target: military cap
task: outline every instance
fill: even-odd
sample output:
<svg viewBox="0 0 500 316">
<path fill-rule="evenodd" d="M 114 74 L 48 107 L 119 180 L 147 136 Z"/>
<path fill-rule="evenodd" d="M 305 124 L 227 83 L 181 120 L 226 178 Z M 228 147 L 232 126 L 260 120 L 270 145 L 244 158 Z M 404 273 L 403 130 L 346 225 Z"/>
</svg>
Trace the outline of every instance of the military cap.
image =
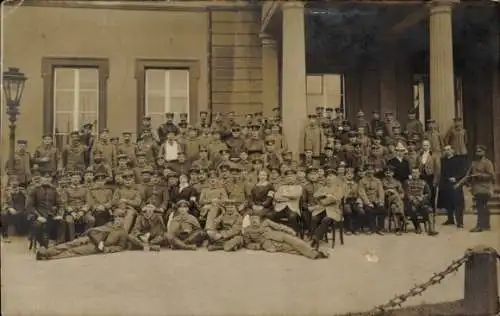
<svg viewBox="0 0 500 316">
<path fill-rule="evenodd" d="M 236 126 L 232 126 L 231 129 L 233 132 L 239 132 L 241 129 L 242 128 L 238 125 L 234 125 Z"/>
<path fill-rule="evenodd" d="M 409 139 L 407 143 L 409 147 L 411 145 L 415 146 L 416 145 L 416 141 L 412 139 L 410 141 Z"/>
<path fill-rule="evenodd" d="M 323 111 L 324 109 L 324 107 L 322 106 L 318 106 L 314 109 L 316 109 L 316 111 Z"/>
<path fill-rule="evenodd" d="M 349 131 L 348 133 L 348 137 L 356 137 L 357 136 L 357 132 L 355 131 Z"/>
<path fill-rule="evenodd" d="M 477 145 L 476 148 L 476 150 L 480 150 L 486 152 L 487 148 L 486 150 L 486 146 L 482 145 Z"/>
<path fill-rule="evenodd" d="M 119 137 L 111 137 L 110 140 L 113 141 L 118 141 L 119 139 Z"/>
<path fill-rule="evenodd" d="M 268 146 L 274 146 L 275 144 L 275 140 L 273 139 L 268 139 L 267 141 L 266 139 L 265 145 Z"/>
<path fill-rule="evenodd" d="M 200 169 L 198 167 L 194 166 L 192 166 L 189 170 L 190 173 L 199 173 L 200 171 Z"/>
<path fill-rule="evenodd" d="M 151 121 L 151 117 L 149 116 L 145 116 L 144 115 L 143 120 L 147 121 Z"/>
<path fill-rule="evenodd" d="M 344 161 L 340 161 L 339 164 L 340 167 L 346 167 L 347 165 L 348 164 Z"/>
<path fill-rule="evenodd" d="M 401 151 L 405 151 L 406 149 L 404 145 L 400 142 L 398 142 L 395 148 L 395 150 Z"/>
<path fill-rule="evenodd" d="M 219 152 L 221 155 L 225 153 L 228 153 L 228 149 L 227 148 L 223 148 L 219 150 Z"/>
<path fill-rule="evenodd" d="M 40 171 L 39 166 L 38 164 L 34 164 L 31 169 L 32 174 L 34 173 L 38 173 L 38 175 Z"/>
<path fill-rule="evenodd" d="M 133 171 L 131 170 L 126 170 L 122 173 L 122 177 L 133 177 L 134 175 Z"/>
<path fill-rule="evenodd" d="M 102 134 L 105 133 L 110 133 L 110 130 L 107 128 L 103 128 L 105 129 L 102 129 L 100 133 Z"/>
<path fill-rule="evenodd" d="M 230 171 L 236 171 L 238 172 L 242 170 L 241 166 L 236 163 L 232 163 L 231 165 L 230 163 Z"/>
<path fill-rule="evenodd" d="M 341 113 L 342 109 L 339 107 L 338 107 L 334 109 L 336 113 Z"/>
<path fill-rule="evenodd" d="M 94 169 L 91 167 L 87 167 L 89 168 L 86 168 L 84 173 L 87 174 L 94 174 Z"/>
<path fill-rule="evenodd" d="M 452 120 L 456 122 L 461 122 L 462 120 L 462 118 L 458 117 L 457 117 Z"/>
<path fill-rule="evenodd" d="M 117 156 L 118 161 L 119 160 L 122 159 L 128 159 L 128 155 L 124 153 L 120 154 Z"/>
<path fill-rule="evenodd" d="M 183 121 L 178 124 L 180 128 L 187 129 L 188 125 L 189 124 L 185 121 Z"/>
<path fill-rule="evenodd" d="M 69 171 L 69 176 L 74 177 L 72 176 L 77 176 L 81 177 L 82 176 L 82 172 L 78 170 L 73 170 Z"/>
<path fill-rule="evenodd" d="M 232 205 L 234 206 L 240 203 L 240 202 L 237 201 L 233 199 L 228 199 L 223 201 L 223 205 L 226 206 Z"/>
<path fill-rule="evenodd" d="M 182 199 L 180 200 L 176 203 L 176 207 L 183 207 L 181 206 L 189 207 L 190 204 L 189 203 L 187 200 Z"/>
<path fill-rule="evenodd" d="M 128 131 L 126 131 L 122 132 L 122 134 L 123 136 L 128 135 L 132 135 L 132 133 Z"/>
<path fill-rule="evenodd" d="M 82 126 L 85 128 L 92 128 L 93 126 L 93 124 L 89 122 L 86 123 Z"/>
<path fill-rule="evenodd" d="M 437 122 L 433 119 L 428 119 L 427 118 L 426 123 L 431 124 L 431 123 L 435 123 Z"/>
<path fill-rule="evenodd" d="M 208 152 L 208 150 L 207 146 L 201 145 L 199 147 L 199 152 Z"/>
<path fill-rule="evenodd" d="M 364 113 L 361 109 L 359 112 L 358 110 L 357 117 L 364 117 Z"/>
<path fill-rule="evenodd" d="M 296 174 L 296 171 L 291 168 L 287 168 L 284 172 L 283 171 L 284 175 L 292 175 Z"/>
<path fill-rule="evenodd" d="M 169 112 L 165 113 L 165 116 L 168 118 L 173 118 L 174 117 L 174 113 L 172 112 Z"/>
<path fill-rule="evenodd" d="M 177 172 L 169 168 L 165 168 L 164 171 L 167 170 L 167 174 L 166 176 L 170 178 L 173 177 L 177 177 L 180 175 Z"/>
<path fill-rule="evenodd" d="M 381 128 L 377 128 L 376 127 L 375 132 L 382 132 L 383 134 L 384 130 Z"/>
<path fill-rule="evenodd" d="M 17 144 L 21 144 L 26 145 L 27 144 L 27 140 L 17 140 Z"/>
<path fill-rule="evenodd" d="M 261 125 L 258 121 L 255 121 L 251 123 L 250 127 L 253 129 L 258 129 L 256 130 L 260 129 Z"/>
<path fill-rule="evenodd" d="M 141 174 L 153 174 L 154 172 L 153 168 L 149 166 L 146 167 L 142 169 L 141 170 Z"/>
<path fill-rule="evenodd" d="M 54 136 L 50 133 L 44 133 L 42 137 L 43 138 L 51 138 Z"/>
<path fill-rule="evenodd" d="M 283 155 L 292 155 L 293 153 L 291 150 L 287 149 L 283 151 Z"/>
<path fill-rule="evenodd" d="M 373 171 L 374 169 L 374 165 L 372 163 L 368 163 L 363 167 L 365 167 L 365 171 Z"/>
<path fill-rule="evenodd" d="M 217 178 L 218 175 L 216 170 L 212 169 L 211 168 L 208 172 L 208 177 L 211 178 Z"/>
<path fill-rule="evenodd" d="M 308 118 L 317 118 L 317 115 L 314 113 L 310 113 L 309 115 L 308 113 Z"/>
<path fill-rule="evenodd" d="M 272 171 L 276 171 L 280 172 L 281 170 L 279 167 L 275 166 L 268 166 L 268 169 L 271 173 Z"/>
<path fill-rule="evenodd" d="M 107 174 L 101 171 L 96 173 L 95 172 L 94 177 L 95 179 L 106 178 L 107 176 Z"/>
<path fill-rule="evenodd" d="M 333 148 L 331 146 L 327 146 L 323 149 L 326 151 L 327 150 L 332 150 L 333 152 Z"/>
<path fill-rule="evenodd" d="M 333 108 L 331 107 L 326 107 L 326 112 L 333 112 Z"/>
<path fill-rule="evenodd" d="M 240 161 L 240 158 L 238 157 L 231 157 L 230 160 L 231 161 L 234 163 L 236 163 Z"/>
<path fill-rule="evenodd" d="M 229 164 L 221 164 L 223 165 L 219 165 L 221 166 L 219 167 L 221 171 L 227 171 L 231 170 L 231 168 Z"/>
<path fill-rule="evenodd" d="M 417 111 L 417 108 L 412 108 L 408 110 L 408 114 L 411 115 L 416 115 Z"/>
<path fill-rule="evenodd" d="M 391 111 L 387 111 L 383 114 L 386 116 L 393 116 L 393 112 Z"/>
<path fill-rule="evenodd" d="M 263 163 L 263 159 L 261 158 L 254 158 L 252 161 L 253 164 L 261 164 Z"/>
<path fill-rule="evenodd" d="M 200 116 L 202 114 L 208 114 L 208 112 L 206 111 L 201 111 L 199 112 Z"/>
<path fill-rule="evenodd" d="M 349 126 L 350 128 L 351 124 L 348 120 L 343 120 L 342 123 L 343 126 Z"/>
<path fill-rule="evenodd" d="M 311 173 L 319 171 L 318 170 L 318 168 L 313 166 L 309 167 L 308 167 L 306 171 L 307 173 Z"/>
<path fill-rule="evenodd" d="M 184 113 L 180 113 L 179 116 L 182 118 L 187 118 L 188 117 L 188 113 L 182 112 Z"/>
<path fill-rule="evenodd" d="M 142 151 L 136 153 L 136 157 L 145 157 L 146 155 L 146 153 Z"/>
<path fill-rule="evenodd" d="M 78 136 L 80 134 L 79 131 L 72 131 L 70 134 L 70 136 L 77 135 Z"/>
</svg>

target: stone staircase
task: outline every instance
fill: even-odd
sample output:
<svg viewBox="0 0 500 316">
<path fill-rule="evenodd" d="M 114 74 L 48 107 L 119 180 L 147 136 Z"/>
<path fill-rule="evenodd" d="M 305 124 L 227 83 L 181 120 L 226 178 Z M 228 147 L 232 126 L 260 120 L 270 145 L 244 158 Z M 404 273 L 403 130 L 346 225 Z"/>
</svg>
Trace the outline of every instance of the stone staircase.
<svg viewBox="0 0 500 316">
<path fill-rule="evenodd" d="M 249 11 L 210 11 L 210 46 L 209 50 L 210 84 L 210 101 L 212 113 L 226 113 L 233 110 L 238 116 L 262 111 L 262 83 L 261 48 L 259 36 L 260 26 L 260 17 L 257 12 Z"/>
<path fill-rule="evenodd" d="M 494 192 L 494 194 L 489 203 L 491 213 L 493 214 L 500 215 L 500 187 L 497 187 Z M 464 187 L 465 207 L 465 214 L 475 214 L 475 211 L 472 196 L 469 189 Z M 438 214 L 445 214 L 444 210 L 440 210 L 439 209 Z"/>
</svg>

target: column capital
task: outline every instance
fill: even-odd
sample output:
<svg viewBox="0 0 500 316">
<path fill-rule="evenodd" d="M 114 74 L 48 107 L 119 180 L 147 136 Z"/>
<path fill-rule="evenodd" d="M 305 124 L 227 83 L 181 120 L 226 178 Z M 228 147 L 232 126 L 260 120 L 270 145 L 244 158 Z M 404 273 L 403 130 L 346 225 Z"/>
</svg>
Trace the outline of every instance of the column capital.
<svg viewBox="0 0 500 316">
<path fill-rule="evenodd" d="M 305 4 L 304 1 L 290 1 L 290 0 L 282 3 L 282 6 L 283 10 L 288 9 L 296 8 L 297 9 L 303 9 Z"/>
<path fill-rule="evenodd" d="M 431 15 L 439 13 L 451 13 L 453 7 L 459 3 L 460 3 L 460 0 L 432 0 L 427 3 L 427 5 L 429 9 Z"/>
<path fill-rule="evenodd" d="M 276 40 L 273 39 L 272 36 L 266 33 L 259 33 L 259 37 L 261 41 L 262 46 L 265 47 L 275 47 L 277 43 Z"/>
</svg>

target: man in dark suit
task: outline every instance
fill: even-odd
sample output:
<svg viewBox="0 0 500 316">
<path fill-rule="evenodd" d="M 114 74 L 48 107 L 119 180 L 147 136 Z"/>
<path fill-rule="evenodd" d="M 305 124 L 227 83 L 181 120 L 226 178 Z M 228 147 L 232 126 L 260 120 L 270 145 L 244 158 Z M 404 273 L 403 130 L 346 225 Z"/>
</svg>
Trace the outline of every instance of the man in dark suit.
<svg viewBox="0 0 500 316">
<path fill-rule="evenodd" d="M 395 156 L 389 160 L 387 164 L 393 168 L 394 172 L 394 178 L 402 183 L 407 180 L 408 180 L 411 173 L 411 168 L 409 162 L 404 156 L 406 150 L 404 146 L 399 142 L 395 149 Z"/>
<path fill-rule="evenodd" d="M 465 166 L 466 162 L 464 156 L 458 156 L 454 154 L 454 151 L 450 145 L 446 145 L 443 150 L 443 157 L 441 160 L 441 170 L 439 176 L 439 186 L 438 207 L 447 210 L 447 219 L 442 225 L 457 225 L 458 228 L 463 228 L 464 193 L 463 194 L 462 186 L 455 188 L 455 184 L 461 180 L 465 175 Z"/>
</svg>

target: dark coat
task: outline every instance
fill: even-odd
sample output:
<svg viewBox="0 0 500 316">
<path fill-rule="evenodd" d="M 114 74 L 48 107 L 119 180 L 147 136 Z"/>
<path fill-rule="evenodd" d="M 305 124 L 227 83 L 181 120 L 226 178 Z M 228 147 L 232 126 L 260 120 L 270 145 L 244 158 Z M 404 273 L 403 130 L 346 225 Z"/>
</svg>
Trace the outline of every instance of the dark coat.
<svg viewBox="0 0 500 316">
<path fill-rule="evenodd" d="M 402 161 L 397 160 L 399 159 L 395 157 L 389 160 L 387 164 L 388 166 L 392 166 L 394 169 L 394 178 L 402 183 L 404 183 L 404 181 L 408 180 L 411 173 L 411 169 L 409 161 L 405 158 L 404 157 Z"/>
</svg>

